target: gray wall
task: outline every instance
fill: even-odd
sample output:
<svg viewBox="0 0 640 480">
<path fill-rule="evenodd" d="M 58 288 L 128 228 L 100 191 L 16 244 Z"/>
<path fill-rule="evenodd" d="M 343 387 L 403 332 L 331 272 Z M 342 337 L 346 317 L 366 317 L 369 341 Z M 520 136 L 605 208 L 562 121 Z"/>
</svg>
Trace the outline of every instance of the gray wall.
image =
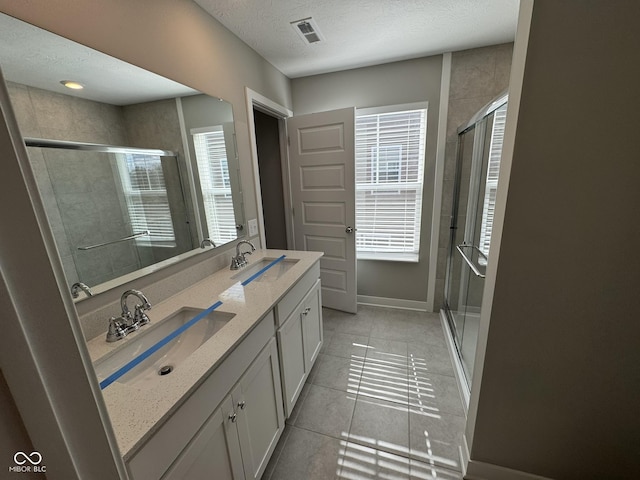
<svg viewBox="0 0 640 480">
<path fill-rule="evenodd" d="M 513 43 L 460 51 L 452 53 L 450 87 L 445 152 L 445 163 L 443 185 L 443 193 L 440 216 L 440 226 L 434 302 L 434 309 L 438 310 L 443 304 L 446 275 L 446 266 L 449 244 L 450 233 L 449 229 L 455 180 L 457 136 L 457 128 L 470 120 L 477 111 L 498 95 L 508 89 Z"/>
<path fill-rule="evenodd" d="M 636 60 L 640 43 L 640 5 L 635 0 L 568 2 L 534 1 L 518 117 L 506 120 L 517 123 L 517 130 L 508 132 L 514 144 L 500 249 L 494 271 L 487 275 L 487 285 L 494 284 L 488 327 L 484 368 L 475 400 L 477 411 L 466 431 L 472 436 L 471 459 L 557 479 L 638 479 L 640 428 L 638 404 L 640 397 L 640 326 L 637 309 L 640 269 L 635 242 L 640 236 L 640 224 L 637 220 L 640 201 L 640 167 L 636 134 L 640 129 L 638 83 L 640 64 Z M 514 65 L 521 64 L 516 55 Z"/>
<path fill-rule="evenodd" d="M 293 110 L 295 115 L 324 111 L 353 106 L 360 108 L 425 101 L 429 101 L 427 124 L 427 145 L 425 163 L 425 180 L 423 194 L 420 258 L 418 263 L 408 263 L 361 260 L 357 261 L 358 277 L 358 295 L 426 302 L 433 198 L 435 155 L 436 150 L 442 64 L 442 55 L 308 77 L 292 79 Z"/>
</svg>

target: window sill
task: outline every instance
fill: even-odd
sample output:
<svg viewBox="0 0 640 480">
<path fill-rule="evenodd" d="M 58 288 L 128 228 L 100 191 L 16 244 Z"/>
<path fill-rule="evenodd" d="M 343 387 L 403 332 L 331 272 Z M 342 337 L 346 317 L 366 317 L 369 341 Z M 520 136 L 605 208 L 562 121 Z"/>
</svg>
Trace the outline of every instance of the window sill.
<svg viewBox="0 0 640 480">
<path fill-rule="evenodd" d="M 356 252 L 356 260 L 363 260 L 386 261 L 392 262 L 413 263 L 419 263 L 419 254 L 415 253 L 387 253 L 365 252 Z"/>
</svg>

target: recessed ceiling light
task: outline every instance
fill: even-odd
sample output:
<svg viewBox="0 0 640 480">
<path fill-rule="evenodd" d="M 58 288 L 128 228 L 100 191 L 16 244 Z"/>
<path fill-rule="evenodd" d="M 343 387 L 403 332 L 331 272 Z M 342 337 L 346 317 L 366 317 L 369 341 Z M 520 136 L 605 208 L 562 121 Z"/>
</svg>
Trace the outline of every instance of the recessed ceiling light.
<svg viewBox="0 0 640 480">
<path fill-rule="evenodd" d="M 76 90 L 80 90 L 84 88 L 84 87 L 85 86 L 78 82 L 69 80 L 64 80 L 59 83 L 68 88 Z"/>
</svg>

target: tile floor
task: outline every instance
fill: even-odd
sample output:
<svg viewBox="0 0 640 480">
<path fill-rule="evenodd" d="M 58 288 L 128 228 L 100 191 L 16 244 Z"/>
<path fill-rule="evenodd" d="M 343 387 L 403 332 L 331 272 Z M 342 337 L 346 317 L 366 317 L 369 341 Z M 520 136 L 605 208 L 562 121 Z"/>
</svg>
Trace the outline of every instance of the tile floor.
<svg viewBox="0 0 640 480">
<path fill-rule="evenodd" d="M 462 480 L 458 450 L 465 423 L 464 412 L 439 317 L 435 314 L 364 306 L 359 306 L 357 315 L 353 315 L 323 308 L 324 345 L 268 466 L 262 480 L 324 480 L 335 479 L 362 480 L 369 479 L 408 480 L 429 479 Z"/>
</svg>

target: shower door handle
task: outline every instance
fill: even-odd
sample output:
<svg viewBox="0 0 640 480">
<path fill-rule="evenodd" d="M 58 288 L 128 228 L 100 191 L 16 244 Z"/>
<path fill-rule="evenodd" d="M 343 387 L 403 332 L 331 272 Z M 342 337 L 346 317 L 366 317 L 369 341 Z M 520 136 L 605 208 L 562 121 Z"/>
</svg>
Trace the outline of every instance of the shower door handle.
<svg viewBox="0 0 640 480">
<path fill-rule="evenodd" d="M 462 247 L 471 247 L 477 249 L 480 254 L 486 259 L 486 257 L 480 249 L 474 245 L 463 244 L 461 245 L 457 245 L 456 248 L 460 254 L 476 276 L 484 279 L 485 275 L 481 273 L 477 267 L 467 255 L 463 252 Z"/>
</svg>

